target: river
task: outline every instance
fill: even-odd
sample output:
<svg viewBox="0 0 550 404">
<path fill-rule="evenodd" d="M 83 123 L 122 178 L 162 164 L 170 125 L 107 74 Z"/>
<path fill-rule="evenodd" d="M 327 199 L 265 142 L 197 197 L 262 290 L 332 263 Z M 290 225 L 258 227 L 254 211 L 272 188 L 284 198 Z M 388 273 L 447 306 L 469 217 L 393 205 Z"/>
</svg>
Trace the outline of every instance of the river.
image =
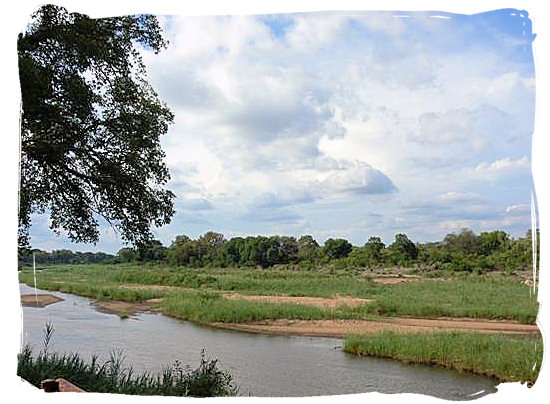
<svg viewBox="0 0 550 404">
<path fill-rule="evenodd" d="M 351 355 L 341 351 L 343 340 L 330 338 L 291 336 L 272 336 L 217 329 L 171 318 L 162 314 L 146 312 L 124 319 L 95 310 L 90 299 L 64 293 L 37 290 L 38 293 L 51 293 L 65 300 L 41 308 L 23 306 L 23 321 L 22 344 L 29 343 L 36 353 L 41 349 L 44 325 L 50 320 L 55 329 L 49 351 L 70 353 L 77 352 L 88 359 L 93 353 L 106 360 L 113 349 L 123 349 L 126 364 L 138 371 L 159 371 L 163 365 L 170 365 L 177 359 L 193 368 L 198 366 L 201 350 L 205 348 L 207 356 L 219 359 L 222 367 L 233 375 L 241 395 L 289 397 L 377 392 L 386 393 L 418 393 L 450 400 L 467 400 L 497 392 L 494 379 L 427 366 L 404 364 L 389 360 Z M 34 294 L 34 288 L 20 284 L 21 294 Z"/>
</svg>

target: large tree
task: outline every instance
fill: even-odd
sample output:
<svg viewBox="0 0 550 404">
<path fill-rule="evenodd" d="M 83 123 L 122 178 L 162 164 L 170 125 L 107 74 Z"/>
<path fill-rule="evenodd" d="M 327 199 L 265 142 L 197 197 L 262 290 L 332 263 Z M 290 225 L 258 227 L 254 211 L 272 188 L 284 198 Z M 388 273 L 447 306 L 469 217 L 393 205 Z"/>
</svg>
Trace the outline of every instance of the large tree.
<svg viewBox="0 0 550 404">
<path fill-rule="evenodd" d="M 141 244 L 151 240 L 151 226 L 161 226 L 169 222 L 173 212 L 173 193 L 165 188 L 169 176 L 159 138 L 173 121 L 173 115 L 148 83 L 139 48 L 157 52 L 166 46 L 158 21 L 152 15 L 143 15 L 96 19 L 47 4 L 35 13 L 26 31 L 18 36 L 19 72 L 22 98 L 19 227 L 19 244 L 28 245 L 32 213 L 49 213 L 51 229 L 55 232 L 64 231 L 71 240 L 77 242 L 98 242 L 101 217 L 114 227 L 126 242 Z"/>
</svg>

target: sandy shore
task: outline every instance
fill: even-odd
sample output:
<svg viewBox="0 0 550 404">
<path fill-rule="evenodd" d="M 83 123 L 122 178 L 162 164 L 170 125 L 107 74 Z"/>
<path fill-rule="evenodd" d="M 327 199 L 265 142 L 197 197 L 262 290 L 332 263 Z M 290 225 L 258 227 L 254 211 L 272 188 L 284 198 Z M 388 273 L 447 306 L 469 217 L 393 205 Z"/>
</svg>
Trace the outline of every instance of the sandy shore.
<svg viewBox="0 0 550 404">
<path fill-rule="evenodd" d="M 410 333 L 448 331 L 477 331 L 483 333 L 502 333 L 512 335 L 535 335 L 540 334 L 538 326 L 504 321 L 479 320 L 475 319 L 441 318 L 434 319 L 399 317 L 377 320 L 293 320 L 279 319 L 265 322 L 245 323 L 214 323 L 210 325 L 220 328 L 259 333 L 286 335 L 319 336 L 324 337 L 343 338 L 348 334 L 355 333 L 360 334 L 379 333 L 386 330 L 398 333 Z"/>
<path fill-rule="evenodd" d="M 386 330 L 401 333 L 435 332 L 440 331 L 477 331 L 483 333 L 500 333 L 512 335 L 540 335 L 540 331 L 537 325 L 523 324 L 511 321 L 463 318 L 424 318 L 402 317 L 388 317 L 371 320 L 342 320 L 338 319 L 318 320 L 299 320 L 279 319 L 267 321 L 244 323 L 211 323 L 207 325 L 221 328 L 256 333 L 344 338 L 348 334 L 355 333 L 360 334 L 379 333 Z M 325 298 L 282 296 L 254 295 L 243 295 L 235 293 L 228 293 L 223 296 L 228 299 L 243 299 L 278 303 L 289 302 L 331 308 L 341 305 L 353 306 L 366 303 L 368 299 L 351 298 L 347 297 Z M 128 302 L 111 300 L 107 301 L 93 301 L 92 303 L 98 311 L 123 316 L 131 316 L 138 312 L 159 311 L 157 303 L 162 299 L 148 299 L 144 302 Z M 33 307 L 44 307 L 64 299 L 50 294 L 27 294 L 21 296 L 21 305 Z"/>
<path fill-rule="evenodd" d="M 65 300 L 61 298 L 50 294 L 26 294 L 21 296 L 21 305 L 29 307 L 44 307 L 50 304 Z"/>
<path fill-rule="evenodd" d="M 112 300 L 106 301 L 93 301 L 92 303 L 95 307 L 97 311 L 109 314 L 125 315 L 129 316 L 133 315 L 138 312 L 155 311 L 159 311 L 156 307 L 156 303 L 158 303 L 161 299 L 150 299 L 143 302 L 128 302 Z"/>
<path fill-rule="evenodd" d="M 232 300 L 239 300 L 239 299 L 251 301 L 259 301 L 273 303 L 291 303 L 307 305 L 325 308 L 334 308 L 345 305 L 346 306 L 353 307 L 374 301 L 370 299 L 347 297 L 343 297 L 339 296 L 334 298 L 308 297 L 302 296 L 272 295 L 245 295 L 237 293 L 225 293 L 222 297 Z"/>
</svg>

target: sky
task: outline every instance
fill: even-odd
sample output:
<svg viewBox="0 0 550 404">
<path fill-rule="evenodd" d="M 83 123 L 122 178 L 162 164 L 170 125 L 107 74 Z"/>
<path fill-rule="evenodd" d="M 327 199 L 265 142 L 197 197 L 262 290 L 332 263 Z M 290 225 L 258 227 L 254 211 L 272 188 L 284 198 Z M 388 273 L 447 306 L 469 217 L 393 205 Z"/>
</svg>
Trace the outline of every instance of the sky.
<svg viewBox="0 0 550 404">
<path fill-rule="evenodd" d="M 477 232 L 499 229 L 519 238 L 531 227 L 531 150 L 535 108 L 535 70 L 531 45 L 535 37 L 526 11 L 501 10 L 472 15 L 461 15 L 438 12 L 327 12 L 241 16 L 158 16 L 170 46 L 159 54 L 143 51 L 150 83 L 175 114 L 175 123 L 161 140 L 172 178 L 168 186 L 176 195 L 173 223 L 153 231 L 166 246 L 180 233 L 194 238 L 212 229 L 228 237 L 252 235 L 312 235 L 321 243 L 328 238 L 344 237 L 356 245 L 363 245 L 370 236 L 379 236 L 388 245 L 397 233 L 405 233 L 415 242 L 439 241 L 447 234 L 468 227 Z M 124 245 L 113 230 L 104 225 L 98 245 L 70 243 L 63 235 L 57 237 L 49 231 L 47 216 L 35 216 L 31 234 L 32 247 L 46 249 L 99 250 L 114 253 Z"/>
</svg>

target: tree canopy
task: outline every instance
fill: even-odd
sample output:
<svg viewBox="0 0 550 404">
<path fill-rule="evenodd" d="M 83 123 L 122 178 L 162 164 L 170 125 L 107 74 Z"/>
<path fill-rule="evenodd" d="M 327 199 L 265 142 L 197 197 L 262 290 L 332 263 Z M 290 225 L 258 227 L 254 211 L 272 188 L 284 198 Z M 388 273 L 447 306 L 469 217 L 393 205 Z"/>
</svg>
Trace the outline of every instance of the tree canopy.
<svg viewBox="0 0 550 404">
<path fill-rule="evenodd" d="M 291 236 L 254 236 L 226 238 L 220 233 L 210 231 L 195 239 L 185 235 L 177 235 L 170 246 L 166 247 L 158 240 L 152 240 L 137 247 L 120 249 L 116 256 L 102 253 L 84 253 L 59 250 L 50 253 L 35 249 L 19 251 L 19 267 L 31 265 L 34 251 L 37 263 L 43 264 L 82 263 L 126 263 L 135 261 L 166 264 L 178 267 L 209 268 L 242 267 L 277 268 L 329 271 L 337 270 L 348 271 L 376 270 L 398 266 L 416 272 L 425 272 L 435 276 L 451 272 L 485 273 L 491 271 L 502 271 L 509 274 L 519 271 L 533 270 L 533 242 L 531 230 L 523 237 L 513 238 L 503 231 L 498 230 L 476 234 L 471 229 L 463 229 L 457 233 L 447 234 L 443 240 L 437 242 L 415 243 L 404 233 L 396 234 L 393 244 L 385 246 L 380 237 L 371 236 L 363 246 L 354 246 L 346 239 L 327 239 L 322 247 L 311 235 L 303 235 L 297 239 Z M 471 243 L 448 243 L 458 237 L 475 238 L 478 248 L 474 253 L 469 252 Z M 540 245 L 538 235 L 536 239 L 537 257 L 537 267 Z"/>
<path fill-rule="evenodd" d="M 19 246 L 28 246 L 32 213 L 49 213 L 50 227 L 54 232 L 64 231 L 70 240 L 77 242 L 98 242 L 101 217 L 120 233 L 123 241 L 142 245 L 152 239 L 150 227 L 168 224 L 173 213 L 173 193 L 165 188 L 169 175 L 159 137 L 166 133 L 174 117 L 147 81 L 145 66 L 140 55 L 140 47 L 157 52 L 167 46 L 155 16 L 145 15 L 93 19 L 50 4 L 37 10 L 25 32 L 18 36 L 18 57 L 22 101 L 19 209 Z"/>
</svg>

